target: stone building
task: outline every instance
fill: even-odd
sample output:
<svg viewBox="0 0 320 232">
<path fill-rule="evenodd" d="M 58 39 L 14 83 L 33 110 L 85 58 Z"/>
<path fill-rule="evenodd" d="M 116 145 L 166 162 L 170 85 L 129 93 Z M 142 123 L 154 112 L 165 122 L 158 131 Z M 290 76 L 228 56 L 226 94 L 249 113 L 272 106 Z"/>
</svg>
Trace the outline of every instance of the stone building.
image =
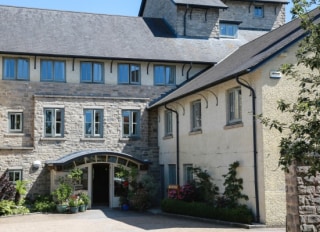
<svg viewBox="0 0 320 232">
<path fill-rule="evenodd" d="M 0 136 L 0 174 L 8 172 L 12 182 L 20 179 L 29 180 L 28 193 L 31 198 L 36 194 L 46 194 L 53 190 L 57 183 L 57 178 L 73 167 L 80 167 L 84 172 L 82 187 L 90 196 L 93 204 L 103 204 L 117 208 L 119 198 L 115 189 L 115 170 L 119 164 L 129 167 L 136 167 L 143 172 L 147 170 L 157 178 L 164 192 L 174 163 L 171 158 L 164 155 L 166 148 L 171 155 L 174 144 L 167 146 L 163 140 L 163 108 L 155 107 L 155 101 L 169 93 L 173 93 L 192 82 L 201 85 L 204 75 L 214 66 L 241 46 L 284 24 L 286 1 L 280 0 L 267 1 L 211 0 L 142 0 L 139 17 L 113 16 L 107 15 L 5 6 L 0 6 L 0 22 L 1 35 L 0 40 Z M 201 162 L 189 164 L 199 165 L 207 159 L 205 152 L 201 156 Z M 264 215 L 264 222 L 268 222 L 269 212 Z M 219 97 L 219 108 L 225 106 Z M 250 138 L 250 126 L 245 129 Z M 200 99 L 192 96 L 192 101 Z M 208 100 L 205 96 L 200 102 Z M 243 104 L 250 102 L 249 97 Z M 252 163 L 252 157 L 246 157 Z M 270 224 L 279 223 L 271 220 Z M 212 97 L 217 93 L 214 89 Z M 256 206 L 251 201 L 250 206 Z M 220 94 L 224 95 L 222 88 Z M 212 104 L 211 99 L 207 104 Z"/>
</svg>

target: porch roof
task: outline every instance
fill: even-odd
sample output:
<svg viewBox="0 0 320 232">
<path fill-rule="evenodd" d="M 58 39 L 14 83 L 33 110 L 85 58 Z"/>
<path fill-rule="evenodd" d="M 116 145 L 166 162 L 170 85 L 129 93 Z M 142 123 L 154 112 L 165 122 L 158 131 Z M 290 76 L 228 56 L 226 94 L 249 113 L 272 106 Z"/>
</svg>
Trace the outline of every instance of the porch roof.
<svg viewBox="0 0 320 232">
<path fill-rule="evenodd" d="M 134 163 L 138 165 L 147 165 L 151 163 L 147 160 L 141 160 L 132 156 L 128 154 L 117 152 L 105 150 L 99 150 L 93 149 L 91 150 L 84 150 L 71 153 L 60 158 L 56 160 L 50 160 L 45 162 L 46 165 L 51 166 L 59 166 L 74 162 L 77 164 L 81 159 L 80 164 L 99 162 L 103 162 L 118 163 L 127 166 L 131 165 L 128 163 Z M 105 160 L 101 159 L 105 156 Z M 96 157 L 101 157 L 99 158 Z M 127 162 L 124 161 L 129 161 Z"/>
</svg>

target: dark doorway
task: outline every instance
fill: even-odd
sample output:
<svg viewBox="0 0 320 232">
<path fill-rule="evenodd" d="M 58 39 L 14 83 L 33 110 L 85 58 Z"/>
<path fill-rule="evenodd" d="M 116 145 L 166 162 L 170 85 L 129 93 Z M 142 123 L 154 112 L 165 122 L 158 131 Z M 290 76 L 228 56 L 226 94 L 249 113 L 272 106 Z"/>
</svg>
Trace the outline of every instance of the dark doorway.
<svg viewBox="0 0 320 232">
<path fill-rule="evenodd" d="M 109 164 L 93 164 L 92 174 L 93 178 L 92 185 L 92 190 L 93 194 L 92 203 L 95 205 L 109 205 Z"/>
</svg>

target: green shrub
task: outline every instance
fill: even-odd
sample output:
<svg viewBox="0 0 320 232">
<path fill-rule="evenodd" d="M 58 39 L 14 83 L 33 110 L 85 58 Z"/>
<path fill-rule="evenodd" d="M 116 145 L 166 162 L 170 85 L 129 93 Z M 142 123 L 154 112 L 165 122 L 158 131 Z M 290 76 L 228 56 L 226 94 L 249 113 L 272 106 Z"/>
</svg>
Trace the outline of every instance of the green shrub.
<svg viewBox="0 0 320 232">
<path fill-rule="evenodd" d="M 210 206 L 205 203 L 197 202 L 188 202 L 172 199 L 164 199 L 161 203 L 161 207 L 163 211 L 168 213 L 179 214 L 198 217 L 214 219 L 218 220 L 235 222 L 251 224 L 253 220 L 253 215 L 250 209 L 248 209 L 246 205 L 242 205 L 232 208 L 218 208 Z"/>
<path fill-rule="evenodd" d="M 33 211 L 38 212 L 53 212 L 55 211 L 56 205 L 51 196 L 39 196 L 35 201 L 33 205 Z"/>
<path fill-rule="evenodd" d="M 22 205 L 16 205 L 14 201 L 8 200 L 4 200 L 0 201 L 0 216 L 9 215 L 21 214 L 25 214 L 30 212 L 29 209 Z"/>
</svg>

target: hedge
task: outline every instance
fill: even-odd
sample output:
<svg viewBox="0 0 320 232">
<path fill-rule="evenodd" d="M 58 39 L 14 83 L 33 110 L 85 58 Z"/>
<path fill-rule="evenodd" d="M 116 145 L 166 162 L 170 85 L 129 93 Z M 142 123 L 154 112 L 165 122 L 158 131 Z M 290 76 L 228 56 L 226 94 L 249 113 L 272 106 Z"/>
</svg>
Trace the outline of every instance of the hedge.
<svg viewBox="0 0 320 232">
<path fill-rule="evenodd" d="M 206 218 L 225 221 L 241 223 L 251 224 L 253 220 L 253 215 L 251 210 L 246 207 L 248 206 L 242 205 L 232 208 L 216 208 L 207 204 L 199 202 L 187 202 L 179 200 L 173 199 L 164 199 L 161 203 L 161 209 L 165 212 L 176 214 L 186 215 L 190 216 Z"/>
</svg>

